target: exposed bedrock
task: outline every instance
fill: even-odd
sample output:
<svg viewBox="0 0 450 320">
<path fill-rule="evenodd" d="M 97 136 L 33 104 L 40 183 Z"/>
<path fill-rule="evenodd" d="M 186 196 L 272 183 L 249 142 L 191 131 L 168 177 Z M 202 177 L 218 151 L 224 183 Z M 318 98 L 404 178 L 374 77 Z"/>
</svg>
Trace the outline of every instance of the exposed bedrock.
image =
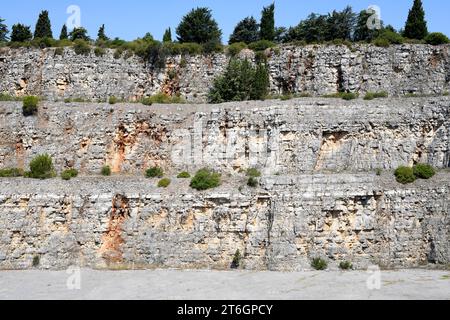
<svg viewBox="0 0 450 320">
<path fill-rule="evenodd" d="M 251 167 L 257 167 L 267 174 L 289 174 L 331 172 L 368 172 L 380 169 L 394 169 L 401 165 L 412 165 L 419 162 L 428 163 L 438 168 L 450 167 L 450 97 L 432 98 L 384 99 L 368 102 L 359 100 L 350 102 L 333 99 L 302 99 L 285 102 L 275 101 L 238 103 L 218 105 L 144 106 L 136 104 L 117 105 L 97 104 L 70 104 L 42 102 L 37 117 L 22 117 L 20 103 L 0 103 L 0 167 L 27 167 L 33 156 L 42 153 L 49 153 L 53 158 L 57 169 L 75 168 L 83 174 L 97 174 L 103 165 L 109 165 L 114 173 L 142 175 L 145 169 L 155 165 L 163 167 L 166 172 L 176 173 L 184 169 L 192 170 L 207 167 L 233 174 Z"/>
<path fill-rule="evenodd" d="M 435 98 L 381 99 L 369 102 L 314 98 L 279 101 L 232 103 L 220 105 L 156 105 L 149 107 L 136 104 L 71 104 L 41 102 L 37 117 L 22 117 L 20 102 L 0 103 L 0 167 L 26 167 L 35 155 L 46 152 L 53 157 L 56 169 L 74 168 L 80 171 L 80 177 L 69 181 L 60 180 L 0 179 L 0 268 L 26 269 L 39 262 L 39 267 L 56 269 L 74 265 L 94 267 L 142 267 L 229 268 L 236 250 L 241 250 L 244 268 L 255 270 L 298 270 L 310 267 L 311 258 L 322 257 L 334 268 L 346 259 L 360 269 L 374 264 L 384 267 L 410 267 L 449 264 L 449 196 L 450 180 L 449 115 L 450 97 Z M 207 166 L 222 173 L 223 182 L 219 188 L 203 192 L 193 191 L 186 180 L 175 178 L 181 170 L 193 171 Z M 435 177 L 404 186 L 395 182 L 392 170 L 400 165 L 411 165 L 420 162 L 429 163 L 439 169 Z M 156 188 L 157 180 L 143 178 L 144 169 L 155 165 L 163 167 L 172 184 L 166 189 Z M 261 186 L 254 189 L 247 187 L 243 171 L 252 167 L 262 170 Z M 103 178 L 98 176 L 102 165 L 110 165 L 115 175 Z"/>
<path fill-rule="evenodd" d="M 69 98 L 77 98 L 106 101 L 111 95 L 126 100 L 134 101 L 153 94 L 161 92 L 171 95 L 181 95 L 189 101 L 204 102 L 215 78 L 223 73 L 229 59 L 224 53 L 204 56 L 177 56 L 169 57 L 164 68 L 157 69 L 136 56 L 123 55 L 117 60 L 114 56 L 114 50 L 107 50 L 104 56 L 96 56 L 93 49 L 88 56 L 78 55 L 70 48 L 65 48 L 61 54 L 54 49 L 43 50 L 27 48 L 18 49 L 0 48 L 0 91 L 19 96 L 28 95 L 39 95 L 50 100 L 63 100 Z M 308 93 L 315 96 L 345 91 L 360 93 L 386 91 L 392 96 L 410 94 L 440 94 L 450 91 L 450 76 L 449 45 L 436 46 L 424 45 L 394 45 L 388 48 L 381 48 L 370 45 L 355 45 L 351 49 L 346 46 L 324 45 L 311 45 L 302 47 L 284 46 L 267 52 L 270 75 L 270 89 L 273 94 L 292 93 Z M 245 49 L 239 56 L 254 59 L 254 52 Z"/>
<path fill-rule="evenodd" d="M 393 183 L 391 175 L 382 176 L 357 174 L 281 176 L 265 177 L 259 189 L 237 189 L 245 183 L 237 180 L 229 180 L 219 189 L 200 193 L 188 188 L 188 182 L 175 179 L 168 190 L 157 189 L 151 181 L 141 178 L 80 178 L 67 182 L 58 179 L 53 181 L 1 180 L 0 205 L 0 268 L 28 269 L 37 258 L 39 267 L 57 269 L 71 266 L 106 267 L 230 268 L 235 252 L 239 249 L 243 257 L 241 266 L 253 270 L 300 270 L 310 268 L 310 260 L 319 256 L 327 260 L 331 268 L 336 268 L 341 261 L 351 261 L 357 269 L 375 265 L 386 268 L 438 265 L 444 266 L 449 263 L 450 244 L 449 198 L 450 174 L 440 173 L 430 181 L 421 181 L 406 187 Z"/>
</svg>

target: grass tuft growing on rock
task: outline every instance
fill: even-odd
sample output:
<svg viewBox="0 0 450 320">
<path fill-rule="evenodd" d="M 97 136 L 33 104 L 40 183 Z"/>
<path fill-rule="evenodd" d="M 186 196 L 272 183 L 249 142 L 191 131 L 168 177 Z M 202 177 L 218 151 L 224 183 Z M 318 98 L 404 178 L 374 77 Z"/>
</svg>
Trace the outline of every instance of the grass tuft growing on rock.
<svg viewBox="0 0 450 320">
<path fill-rule="evenodd" d="M 320 258 L 314 258 L 311 262 L 311 267 L 315 269 L 316 270 L 326 270 L 328 268 L 328 264 L 324 259 Z"/>
<path fill-rule="evenodd" d="M 163 178 L 165 179 L 161 179 L 158 183 L 158 187 L 161 188 L 166 188 L 171 184 L 171 180 L 167 178 Z"/>
<path fill-rule="evenodd" d="M 111 168 L 109 166 L 106 166 L 102 167 L 101 171 L 101 175 L 106 176 L 111 176 Z"/>
</svg>

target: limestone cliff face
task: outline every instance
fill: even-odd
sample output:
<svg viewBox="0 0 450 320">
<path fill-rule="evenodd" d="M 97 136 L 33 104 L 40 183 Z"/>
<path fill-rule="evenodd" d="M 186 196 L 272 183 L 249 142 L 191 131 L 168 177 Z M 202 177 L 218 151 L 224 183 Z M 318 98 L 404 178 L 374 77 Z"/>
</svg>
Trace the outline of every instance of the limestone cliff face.
<svg viewBox="0 0 450 320">
<path fill-rule="evenodd" d="M 0 48 L 0 91 L 19 96 L 30 94 L 39 95 L 50 100 L 63 100 L 67 98 L 81 98 L 96 101 L 105 101 L 111 96 L 132 101 L 160 92 L 171 94 L 180 94 L 189 101 L 201 102 L 206 100 L 207 93 L 215 78 L 223 72 L 229 58 L 224 53 L 206 56 L 175 56 L 167 59 L 165 69 L 156 69 L 138 57 L 125 55 L 115 60 L 113 50 L 108 50 L 104 56 L 96 57 L 93 50 L 89 56 L 76 55 L 72 49 L 66 48 L 61 55 L 53 49 L 16 49 Z M 312 95 L 332 94 L 342 90 L 358 93 L 385 91 L 391 95 L 418 94 L 439 94 L 450 90 L 450 78 L 449 45 L 438 46 L 418 45 L 399 45 L 388 48 L 380 48 L 369 45 L 354 45 L 351 49 L 345 46 L 310 45 L 303 47 L 283 46 L 279 49 L 268 52 L 271 84 L 271 90 L 273 94 L 286 92 L 299 93 L 307 92 Z M 245 50 L 240 53 L 242 57 L 254 58 L 254 52 Z"/>
<path fill-rule="evenodd" d="M 1 180 L 0 205 L 0 268 L 26 269 L 31 267 L 33 259 L 39 258 L 41 268 L 64 268 L 72 265 L 94 267 L 125 267 L 229 268 L 235 252 L 239 249 L 243 257 L 243 268 L 255 270 L 300 270 L 309 268 L 311 259 L 319 256 L 329 261 L 331 268 L 337 268 L 341 261 L 351 261 L 357 269 L 376 264 L 383 267 L 412 267 L 426 265 L 430 263 L 444 265 L 449 263 L 450 224 L 449 215 L 450 174 L 442 173 L 430 181 L 424 181 L 405 187 L 393 183 L 391 175 L 380 177 L 374 175 L 313 175 L 265 177 L 260 189 L 238 188 L 245 182 L 228 179 L 223 186 L 213 191 L 195 192 L 190 189 L 187 182 L 175 179 L 168 190 L 162 191 L 154 187 L 156 182 L 143 179 L 80 178 L 67 182 L 60 180 L 51 181 Z"/>
<path fill-rule="evenodd" d="M 110 105 L 42 102 L 37 117 L 22 117 L 20 103 L 0 103 L 0 167 L 26 167 L 35 155 L 48 152 L 54 160 L 56 169 L 75 168 L 82 174 L 79 178 L 66 182 L 59 179 L 40 181 L 25 179 L 0 179 L 0 268 L 29 268 L 37 256 L 43 268 L 63 268 L 69 265 L 96 266 L 228 268 L 237 249 L 244 255 L 243 265 L 247 269 L 296 270 L 309 267 L 312 257 L 325 257 L 334 268 L 343 260 L 350 260 L 360 269 L 372 264 L 390 267 L 412 267 L 431 263 L 448 264 L 450 259 L 449 183 L 450 151 L 450 97 L 434 98 L 381 99 L 370 102 L 312 98 L 280 101 L 233 103 L 219 105 L 177 105 L 148 107 L 136 104 Z M 433 179 L 403 186 L 396 183 L 391 170 L 398 166 L 419 162 L 429 163 L 442 170 Z M 189 187 L 189 182 L 175 177 L 182 170 L 193 171 L 202 167 L 209 167 L 222 172 L 223 182 L 220 188 L 198 193 Z M 155 188 L 157 181 L 143 178 L 144 169 L 155 165 L 162 166 L 173 182 L 167 190 Z M 258 167 L 263 173 L 260 188 L 252 189 L 246 186 L 245 169 Z M 108 178 L 97 177 L 102 165 L 110 165 L 116 175 Z M 376 169 L 384 169 L 381 176 L 376 175 Z"/>
<path fill-rule="evenodd" d="M 83 174 L 97 174 L 104 165 L 109 165 L 114 173 L 141 175 L 149 167 L 157 165 L 172 173 L 209 167 L 228 174 L 234 174 L 252 167 L 258 167 L 266 174 L 287 174 L 335 172 L 374 172 L 378 169 L 388 170 L 420 162 L 429 163 L 438 168 L 450 167 L 450 97 L 433 98 L 383 99 L 370 102 L 360 100 L 349 102 L 332 99 L 301 99 L 284 102 L 276 101 L 237 103 L 214 105 L 143 106 L 137 104 L 111 105 L 103 104 L 70 104 L 42 102 L 38 117 L 22 117 L 20 103 L 0 103 L 0 167 L 26 167 L 34 156 L 41 153 L 49 153 L 53 158 L 57 169 L 75 168 Z"/>
</svg>

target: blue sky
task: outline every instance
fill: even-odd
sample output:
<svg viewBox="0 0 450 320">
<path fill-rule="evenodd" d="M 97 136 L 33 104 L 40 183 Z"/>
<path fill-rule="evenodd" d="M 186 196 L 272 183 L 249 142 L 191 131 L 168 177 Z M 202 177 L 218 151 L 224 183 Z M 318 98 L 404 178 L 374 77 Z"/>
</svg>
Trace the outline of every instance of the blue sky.
<svg viewBox="0 0 450 320">
<path fill-rule="evenodd" d="M 83 27 L 87 28 L 91 37 L 96 38 L 98 29 L 101 24 L 105 24 L 107 35 L 111 37 L 119 37 L 126 40 L 132 40 L 149 32 L 157 39 L 161 39 L 164 30 L 171 26 L 175 37 L 175 29 L 184 14 L 194 7 L 201 6 L 207 6 L 213 10 L 213 14 L 223 31 L 223 41 L 227 42 L 230 34 L 238 21 L 247 16 L 252 15 L 259 20 L 262 7 L 270 4 L 272 0 L 172 0 L 156 1 L 132 0 L 122 1 L 100 0 L 23 0 L 19 1 L 3 1 L 0 17 L 6 19 L 6 23 L 11 30 L 12 24 L 19 22 L 31 25 L 33 30 L 40 10 L 49 10 L 55 38 L 59 34 L 62 26 L 69 16 L 66 12 L 69 5 L 78 5 L 81 10 L 81 23 Z M 403 27 L 413 0 L 313 0 L 276 0 L 276 26 L 287 26 L 296 25 L 302 19 L 312 12 L 326 13 L 335 9 L 341 10 L 348 4 L 358 11 L 365 9 L 370 5 L 380 6 L 382 18 L 386 24 L 391 24 L 398 29 Z M 423 0 L 430 31 L 439 31 L 450 35 L 450 24 L 447 16 L 450 11 L 450 0 Z"/>
</svg>

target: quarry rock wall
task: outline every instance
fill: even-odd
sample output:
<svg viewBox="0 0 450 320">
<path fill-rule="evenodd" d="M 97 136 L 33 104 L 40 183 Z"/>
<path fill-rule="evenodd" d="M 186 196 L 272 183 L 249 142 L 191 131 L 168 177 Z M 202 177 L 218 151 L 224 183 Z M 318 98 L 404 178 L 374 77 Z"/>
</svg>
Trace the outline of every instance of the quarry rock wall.
<svg viewBox="0 0 450 320">
<path fill-rule="evenodd" d="M 188 182 L 175 179 L 167 190 L 162 191 L 145 179 L 78 178 L 69 182 L 59 180 L 30 182 L 24 179 L 5 181 L 1 179 L 2 187 L 0 195 L 0 269 L 28 269 L 33 267 L 59 269 L 75 266 L 99 268 L 201 268 L 230 269 L 236 250 L 240 251 L 242 256 L 241 267 L 252 270 L 281 270 L 288 271 L 309 269 L 311 260 L 317 257 L 327 260 L 331 269 L 337 269 L 340 262 L 351 261 L 356 269 L 374 265 L 387 268 L 427 266 L 431 264 L 444 266 L 449 263 L 450 224 L 449 217 L 449 173 L 441 173 L 430 181 L 421 181 L 405 187 L 392 182 L 391 176 L 361 175 L 324 175 L 274 176 L 263 178 L 261 188 L 237 188 L 245 184 L 240 180 L 229 181 L 213 191 L 197 192 L 188 187 Z"/>
<path fill-rule="evenodd" d="M 103 166 L 109 165 L 114 173 L 141 175 L 149 167 L 160 166 L 167 172 L 177 173 L 183 170 L 195 170 L 206 166 L 227 174 L 235 174 L 255 166 L 268 175 L 281 174 L 356 172 L 374 172 L 378 170 L 391 170 L 403 165 L 412 165 L 416 163 L 428 163 L 438 168 L 450 168 L 450 97 L 434 98 L 398 98 L 381 99 L 369 102 L 358 100 L 347 102 L 335 99 L 312 98 L 278 101 L 232 103 L 217 105 L 196 105 L 144 106 L 137 104 L 124 104 L 116 105 L 42 102 L 37 117 L 24 117 L 21 112 L 21 102 L 0 102 L 0 167 L 17 167 L 26 169 L 34 156 L 44 153 L 50 154 L 58 171 L 68 168 L 75 168 L 82 174 L 98 174 Z"/>
<path fill-rule="evenodd" d="M 93 101 L 105 101 L 111 96 L 128 101 L 133 101 L 161 92 L 171 95 L 181 95 L 189 102 L 206 102 L 209 89 L 215 78 L 222 74 L 230 57 L 223 53 L 208 55 L 181 55 L 168 57 L 164 68 L 157 68 L 138 57 L 124 53 L 117 59 L 114 50 L 107 49 L 105 55 L 96 56 L 93 49 L 88 56 L 78 55 L 70 48 L 66 48 L 61 52 L 55 48 L 45 49 L 22 48 L 18 49 L 0 48 L 0 91 L 16 96 L 38 95 L 52 101 L 78 98 Z M 436 46 L 407 44 L 403 45 L 394 45 L 387 48 L 356 44 L 351 47 L 332 45 L 311 45 L 300 47 L 286 45 L 267 51 L 270 80 L 270 90 L 272 94 L 294 93 L 306 93 L 316 96 L 344 91 L 359 93 L 387 91 L 391 96 L 400 96 L 408 94 L 430 95 L 441 94 L 450 91 L 450 80 L 449 45 Z M 253 60 L 256 56 L 252 51 L 244 50 L 239 55 Z"/>
</svg>

